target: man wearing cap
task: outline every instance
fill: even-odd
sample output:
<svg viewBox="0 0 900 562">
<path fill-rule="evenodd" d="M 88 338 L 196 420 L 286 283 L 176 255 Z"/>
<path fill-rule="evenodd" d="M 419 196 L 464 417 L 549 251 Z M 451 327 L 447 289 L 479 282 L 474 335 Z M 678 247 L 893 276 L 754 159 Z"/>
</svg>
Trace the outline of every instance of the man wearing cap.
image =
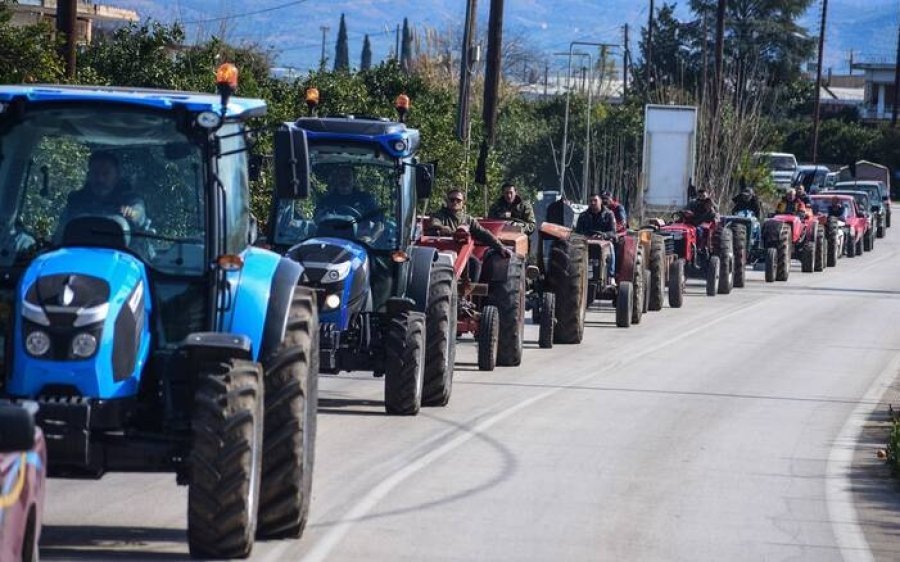
<svg viewBox="0 0 900 562">
<path fill-rule="evenodd" d="M 627 230 L 627 213 L 623 205 L 618 201 L 614 199 L 609 191 L 604 191 L 601 195 L 601 199 L 603 206 L 611 211 L 615 217 L 617 229 L 618 232 L 623 232 Z"/>
<path fill-rule="evenodd" d="M 696 229 L 698 241 L 703 240 L 705 230 L 702 224 L 708 222 L 714 222 L 718 219 L 717 207 L 709 196 L 709 190 L 705 187 L 701 187 L 697 189 L 697 195 L 695 199 L 691 201 L 685 209 L 685 221 L 690 224 L 694 225 Z"/>
<path fill-rule="evenodd" d="M 758 218 L 762 216 L 761 206 L 758 198 L 752 188 L 748 186 L 743 186 L 738 194 L 734 196 L 733 200 L 732 214 L 736 214 L 741 211 L 748 211 Z"/>
<path fill-rule="evenodd" d="M 507 182 L 502 186 L 502 196 L 491 206 L 489 213 L 489 217 L 511 221 L 521 224 L 525 233 L 530 234 L 535 230 L 535 215 L 531 204 L 524 200 L 517 194 L 517 190 L 514 184 Z"/>
</svg>

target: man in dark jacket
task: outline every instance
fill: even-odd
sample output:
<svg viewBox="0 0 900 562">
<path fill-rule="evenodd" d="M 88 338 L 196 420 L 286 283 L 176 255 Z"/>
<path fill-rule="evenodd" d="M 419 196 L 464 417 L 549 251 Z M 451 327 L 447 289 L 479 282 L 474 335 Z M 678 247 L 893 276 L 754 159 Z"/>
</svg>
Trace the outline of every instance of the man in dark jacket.
<svg viewBox="0 0 900 562">
<path fill-rule="evenodd" d="M 432 215 L 426 232 L 431 235 L 442 236 L 450 236 L 461 227 L 466 227 L 473 238 L 477 241 L 492 248 L 506 256 L 510 255 L 509 250 L 489 231 L 482 227 L 475 218 L 469 215 L 464 211 L 465 197 L 464 193 L 458 189 L 452 189 L 447 194 L 445 206 Z"/>
<path fill-rule="evenodd" d="M 588 237 L 595 237 L 610 240 L 614 242 L 618 239 L 616 220 L 614 213 L 605 207 L 599 194 L 591 194 L 589 201 L 589 207 L 578 218 L 575 228 L 575 232 Z M 615 249 L 610 253 L 610 257 L 608 270 L 610 279 L 614 278 L 616 269 L 615 260 Z"/>
<path fill-rule="evenodd" d="M 736 214 L 740 211 L 750 211 L 756 218 L 761 218 L 762 214 L 760 202 L 753 189 L 748 186 L 744 186 L 738 194 L 734 196 L 733 200 L 732 214 Z"/>
<path fill-rule="evenodd" d="M 515 185 L 511 183 L 505 183 L 502 188 L 502 196 L 491 207 L 489 213 L 490 218 L 509 220 L 521 224 L 525 233 L 530 234 L 535 230 L 535 215 L 531 204 L 524 200 L 517 194 L 517 190 Z"/>
<path fill-rule="evenodd" d="M 134 227 L 141 228 L 146 227 L 147 219 L 144 201 L 140 196 L 130 190 L 122 178 L 118 159 L 111 153 L 103 151 L 96 151 L 89 157 L 86 183 L 83 188 L 68 195 L 67 204 L 60 222 L 62 226 L 70 219 L 80 215 L 120 215 L 129 221 Z"/>
</svg>

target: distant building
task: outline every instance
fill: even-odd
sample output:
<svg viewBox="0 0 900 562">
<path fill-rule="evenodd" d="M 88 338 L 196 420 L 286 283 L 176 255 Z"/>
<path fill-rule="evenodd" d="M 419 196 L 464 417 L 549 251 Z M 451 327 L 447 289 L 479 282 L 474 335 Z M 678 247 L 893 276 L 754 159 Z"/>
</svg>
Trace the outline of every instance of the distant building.
<svg viewBox="0 0 900 562">
<path fill-rule="evenodd" d="M 94 3 L 90 0 L 77 0 L 77 33 L 79 42 L 87 43 L 91 41 L 95 23 L 112 23 L 117 24 L 138 21 L 139 17 L 137 11 Z M 41 21 L 48 21 L 51 25 L 55 25 L 57 8 L 57 0 L 18 0 L 17 3 L 6 4 L 12 13 L 11 24 L 23 26 L 37 23 Z"/>
<path fill-rule="evenodd" d="M 567 90 L 574 94 L 586 94 L 586 88 L 591 87 L 595 101 L 600 100 L 615 104 L 621 103 L 624 84 L 620 79 L 588 80 L 573 76 L 569 83 L 569 88 L 566 87 L 565 76 L 556 77 L 548 76 L 546 82 L 542 80 L 529 83 L 525 83 L 514 79 L 509 81 L 523 99 L 533 101 L 547 99 L 566 94 Z"/>
<path fill-rule="evenodd" d="M 895 63 L 884 61 L 865 62 L 854 63 L 852 68 L 863 70 L 865 83 L 864 101 L 860 109 L 860 116 L 865 121 L 882 121 L 891 120 L 894 91 L 894 83 L 896 71 Z"/>
</svg>

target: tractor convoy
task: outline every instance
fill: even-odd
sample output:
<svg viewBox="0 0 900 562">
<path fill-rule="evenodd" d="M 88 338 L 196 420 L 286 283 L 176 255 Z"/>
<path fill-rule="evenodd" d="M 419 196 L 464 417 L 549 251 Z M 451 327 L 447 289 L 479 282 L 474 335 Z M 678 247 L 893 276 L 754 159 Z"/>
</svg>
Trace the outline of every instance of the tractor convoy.
<svg viewBox="0 0 900 562">
<path fill-rule="evenodd" d="M 0 243 L 0 328 L 2 336 L 0 391 L 5 402 L 37 404 L 36 422 L 44 431 L 49 475 L 96 479 L 108 472 L 173 472 L 187 493 L 187 541 L 193 557 L 246 558 L 257 538 L 300 538 L 308 518 L 314 456 L 319 375 L 365 370 L 383 379 L 385 413 L 413 416 L 423 407 L 444 407 L 451 401 L 457 345 L 474 340 L 480 371 L 523 363 L 527 310 L 538 329 L 539 348 L 582 343 L 588 310 L 611 307 L 617 327 L 628 328 L 648 321 L 650 312 L 685 306 L 687 277 L 701 278 L 710 298 L 746 286 L 747 267 L 764 267 L 766 282 L 787 281 L 794 259 L 803 272 L 818 272 L 871 249 L 890 225 L 890 201 L 883 181 L 849 177 L 812 196 L 810 207 L 761 217 L 744 210 L 729 216 L 678 211 L 668 220 L 650 219 L 636 229 L 586 233 L 575 225 L 581 207 L 550 191 L 534 226 L 506 218 L 471 218 L 462 211 L 463 196 L 447 195 L 459 208 L 421 215 L 419 202 L 431 197 L 438 165 L 420 161 L 421 133 L 405 123 L 411 100 L 399 95 L 396 120 L 349 115 L 317 116 L 318 91 L 307 91 L 308 115 L 280 125 L 274 132 L 272 206 L 263 235 L 250 211 L 249 181 L 258 169 L 250 121 L 266 113 L 264 101 L 234 97 L 238 69 L 227 64 L 218 69 L 216 95 L 116 88 L 0 86 L 0 177 L 7 189 L 0 196 L 6 227 Z"/>
</svg>

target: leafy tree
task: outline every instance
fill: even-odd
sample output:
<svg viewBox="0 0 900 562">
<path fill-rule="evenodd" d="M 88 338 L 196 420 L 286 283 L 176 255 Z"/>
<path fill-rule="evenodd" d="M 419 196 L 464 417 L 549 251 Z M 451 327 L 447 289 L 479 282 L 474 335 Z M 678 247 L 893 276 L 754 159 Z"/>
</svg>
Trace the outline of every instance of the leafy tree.
<svg viewBox="0 0 900 562">
<path fill-rule="evenodd" d="M 372 53 L 370 41 L 368 33 L 366 34 L 364 40 L 362 53 L 361 60 L 360 71 L 367 71 L 371 69 L 372 63 Z"/>
<path fill-rule="evenodd" d="M 178 49 L 185 39 L 184 30 L 177 24 L 169 26 L 158 22 L 147 21 L 141 24 L 131 23 L 109 34 L 98 34 L 92 43 L 80 53 L 78 61 L 79 81 L 111 85 L 154 88 L 183 89 L 184 75 L 176 62 Z"/>
<path fill-rule="evenodd" d="M 335 71 L 349 71 L 349 50 L 347 29 L 344 14 L 341 14 L 339 29 L 336 45 L 336 52 L 334 68 Z"/>
<path fill-rule="evenodd" d="M 682 22 L 675 17 L 675 4 L 664 4 L 655 12 L 653 20 L 653 39 L 650 45 L 647 28 L 642 28 L 639 48 L 642 54 L 642 62 L 634 67 L 636 85 L 642 89 L 678 86 L 682 89 L 693 90 L 700 78 L 702 63 L 699 56 L 694 57 L 695 31 L 690 23 Z M 647 69 L 650 65 L 650 76 L 651 84 L 646 84 Z M 652 47 L 649 60 L 647 56 L 648 46 Z"/>
<path fill-rule="evenodd" d="M 11 26 L 12 13 L 5 4 L 0 3 L 0 83 L 43 82 L 51 83 L 61 81 L 64 75 L 64 65 L 57 53 L 52 26 L 45 22 L 26 26 Z"/>
<path fill-rule="evenodd" d="M 412 33 L 409 26 L 407 18 L 404 18 L 402 34 L 400 61 L 401 67 L 406 73 L 410 72 L 412 64 Z"/>
</svg>

